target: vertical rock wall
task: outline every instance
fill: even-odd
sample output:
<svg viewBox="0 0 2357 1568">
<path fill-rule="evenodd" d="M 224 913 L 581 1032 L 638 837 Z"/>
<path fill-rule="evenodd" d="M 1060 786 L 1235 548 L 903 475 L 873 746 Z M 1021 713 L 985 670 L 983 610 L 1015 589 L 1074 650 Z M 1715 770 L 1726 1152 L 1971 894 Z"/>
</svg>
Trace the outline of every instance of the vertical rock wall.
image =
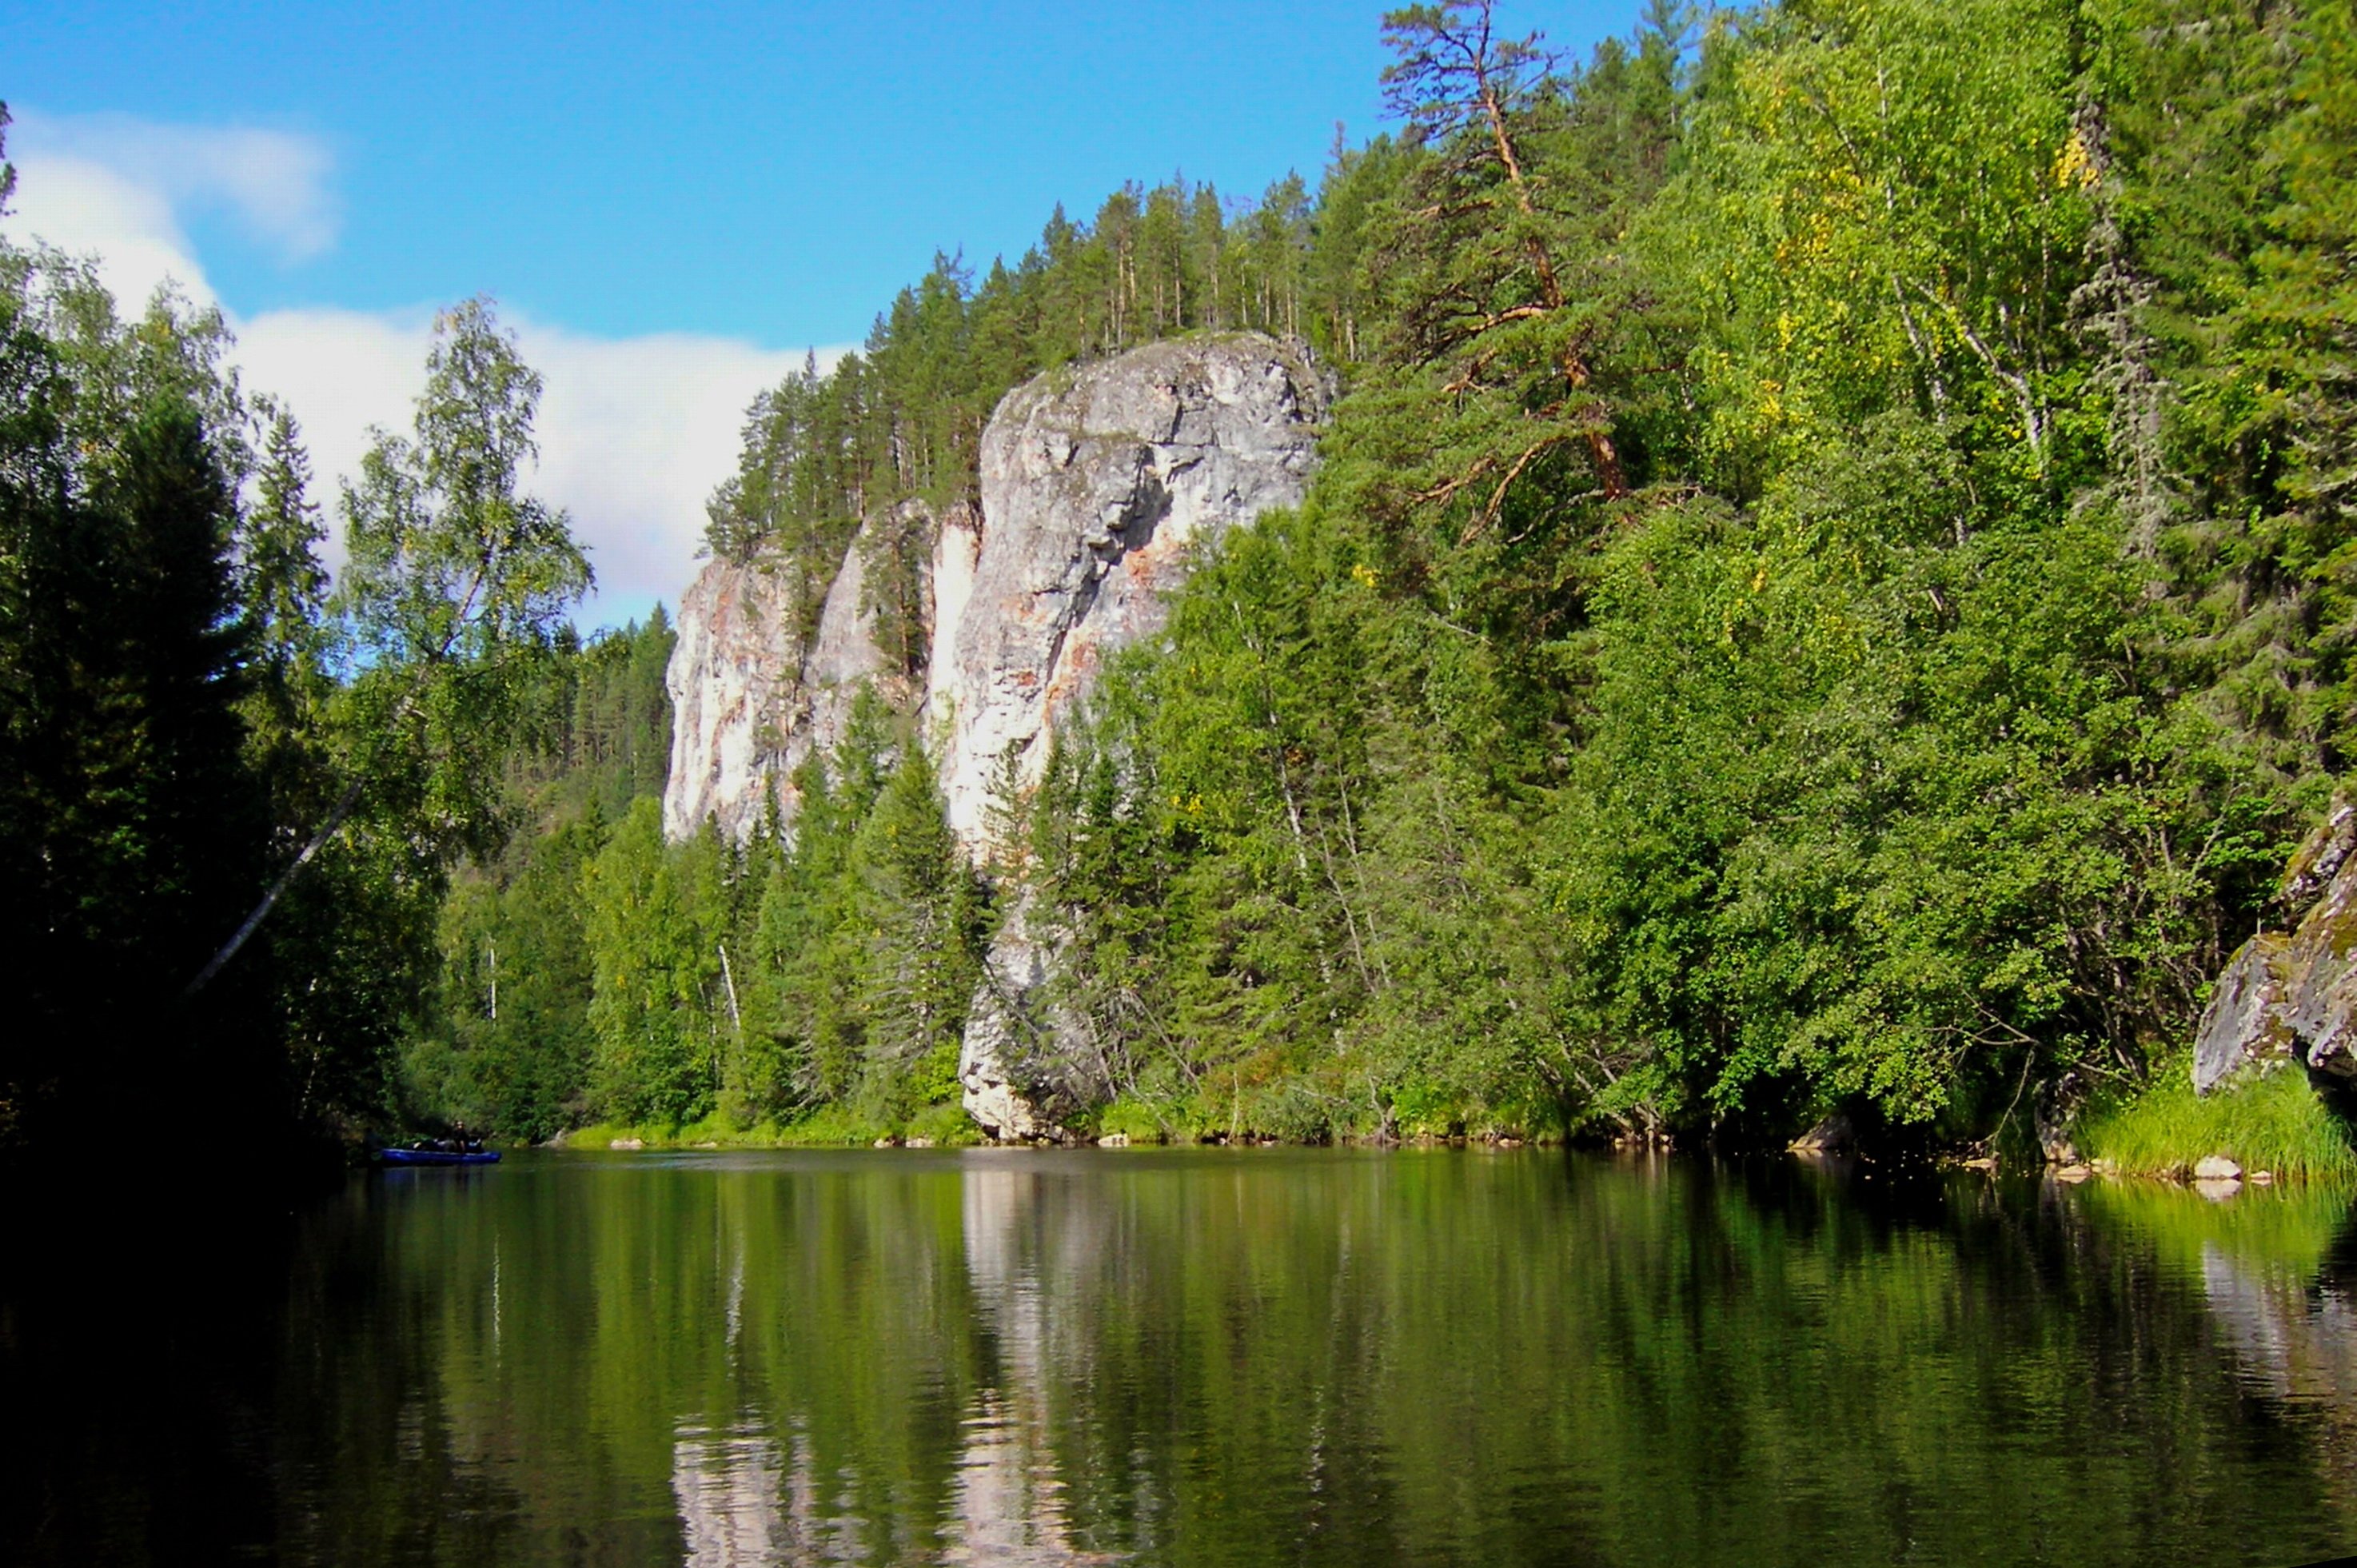
<svg viewBox="0 0 2357 1568">
<path fill-rule="evenodd" d="M 671 770 L 663 802 L 665 835 L 675 840 L 690 836 L 712 819 L 725 834 L 742 840 L 759 822 L 773 789 L 788 822 L 796 806 L 790 776 L 813 751 L 827 752 L 841 740 L 852 701 L 863 682 L 876 682 L 888 699 L 905 703 L 909 694 L 874 640 L 875 615 L 864 604 L 863 553 L 855 539 L 830 585 L 815 628 L 806 642 L 795 634 L 790 586 L 773 563 L 711 561 L 683 596 L 677 619 L 677 639 L 666 674 L 673 723 Z"/>
<path fill-rule="evenodd" d="M 2346 1087 L 2357 1080 L 2357 804 L 2337 798 L 2328 816 L 2296 854 L 2278 891 L 2278 906 L 2298 923 L 2288 932 L 2262 930 L 2244 944 L 2221 974 L 2196 1032 L 2192 1076 L 2195 1091 L 2201 1095 L 2248 1068 L 2263 1071 L 2297 1062 L 2313 1076 Z"/>
<path fill-rule="evenodd" d="M 1009 759 L 1021 784 L 1037 783 L 1054 728 L 1087 693 L 1106 654 L 1155 635 L 1166 621 L 1166 596 L 1185 576 L 1192 547 L 1303 497 L 1327 397 L 1307 361 L 1265 338 L 1237 336 L 1157 343 L 1099 364 L 1039 378 L 1006 397 L 983 437 L 980 462 L 983 527 L 969 587 L 961 582 L 940 592 L 929 702 L 945 745 L 942 769 L 951 823 L 969 844 L 980 846 L 992 782 Z"/>
<path fill-rule="evenodd" d="M 924 691 L 894 683 L 862 605 L 858 545 L 847 553 L 808 649 L 793 644 L 784 589 L 759 564 L 711 563 L 683 600 L 670 678 L 675 736 L 664 827 L 676 839 L 710 819 L 738 837 L 757 824 L 772 789 L 790 824 L 795 805 L 785 779 L 806 756 L 835 746 L 859 682 L 875 682 L 896 706 L 920 705 L 926 743 L 937 748 L 950 823 L 972 851 L 985 852 L 993 789 L 1005 780 L 1026 791 L 1039 782 L 1056 731 L 1087 697 L 1108 655 L 1157 635 L 1199 548 L 1266 510 L 1302 499 L 1330 394 L 1323 377 L 1300 351 L 1254 334 L 1176 339 L 1038 378 L 1004 398 L 982 438 L 979 517 L 960 507 L 942 521 L 931 567 L 931 642 Z M 1037 910 L 1009 910 L 969 1024 L 961 1069 L 969 1110 L 995 1136 L 1028 1137 L 1052 1131 L 1022 1064 L 1070 1023 L 1041 1018 L 1039 999 L 1052 967 L 1055 937 Z"/>
</svg>

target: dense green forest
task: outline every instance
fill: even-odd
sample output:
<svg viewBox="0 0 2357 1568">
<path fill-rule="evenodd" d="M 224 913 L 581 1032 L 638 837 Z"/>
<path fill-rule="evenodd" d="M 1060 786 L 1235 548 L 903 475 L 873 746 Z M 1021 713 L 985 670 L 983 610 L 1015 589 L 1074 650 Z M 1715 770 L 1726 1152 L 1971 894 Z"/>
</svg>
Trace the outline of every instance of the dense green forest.
<svg viewBox="0 0 2357 1568">
<path fill-rule="evenodd" d="M 1307 340 L 1343 386 L 1312 495 L 1201 561 L 1160 644 L 1125 657 L 984 865 L 959 853 L 910 717 L 870 698 L 839 753 L 806 764 L 792 829 L 662 842 L 661 622 L 579 645 L 555 628 L 585 571 L 555 520 L 513 494 L 535 386 L 479 305 L 451 317 L 414 441 L 388 440 L 345 505 L 354 564 L 328 596 L 294 431 L 222 374 L 220 324 L 168 301 L 123 323 L 70 262 L 7 251 L 0 613 L 5 692 L 11 952 L 42 1022 L 4 1066 L 11 1125 L 91 1113 L 124 1080 L 266 1084 L 292 1116 L 353 1125 L 440 1117 L 533 1137 L 583 1122 L 953 1136 L 955 1044 L 992 927 L 1021 896 L 1065 939 L 1055 989 L 1086 1058 L 1023 1063 L 1073 1122 L 1147 1133 L 1323 1136 L 1488 1130 L 1771 1139 L 1835 1109 L 1892 1138 L 1983 1139 L 2172 1071 L 2220 961 L 2266 914 L 2276 874 L 2347 767 L 2356 630 L 2357 22 L 2328 0 L 1805 0 L 1700 16 L 1657 0 L 1634 37 L 1569 63 L 1469 3 L 1386 16 L 1396 130 L 1242 208 L 1186 182 L 1128 189 L 980 276 L 947 256 L 880 317 L 863 353 L 788 380 L 750 411 L 741 471 L 713 498 L 710 545 L 798 583 L 806 620 L 862 525 L 886 644 L 919 663 L 931 520 L 973 496 L 978 433 L 1000 395 L 1038 371 L 1165 336 L 1244 327 Z M 311 843 L 284 911 L 190 1003 L 177 985 Z M 465 583 L 497 561 L 511 609 L 485 618 Z M 533 564 L 468 547 L 520 525 Z"/>
<path fill-rule="evenodd" d="M 540 386 L 483 301 L 468 302 L 438 318 L 412 435 L 382 433 L 339 500 L 346 559 L 333 585 L 320 559 L 326 527 L 292 416 L 238 383 L 221 317 L 165 291 L 136 317 L 121 316 L 87 262 L 0 241 L 0 872 L 9 889 L 0 945 L 13 1019 L 0 1036 L 0 1156 L 15 1157 L 116 1129 L 232 1138 L 258 1155 L 327 1148 L 391 1126 L 403 1113 L 402 1049 L 436 969 L 436 922 L 453 869 L 493 853 L 514 821 L 510 775 L 567 653 L 565 618 L 589 579 L 563 515 L 518 492 Z M 0 213 L 15 178 L 0 163 Z"/>
<path fill-rule="evenodd" d="M 954 1015 L 988 922 L 1028 887 L 1067 939 L 1057 1003 L 1083 1019 L 1087 1059 L 1028 1063 L 1073 1118 L 1140 1132 L 1325 1135 L 1490 1128 L 1779 1137 L 1826 1110 L 1929 1139 L 2014 1134 L 2077 1097 L 2129 1090 L 2174 1065 L 2222 956 L 2266 914 L 2274 875 L 2339 775 L 2350 703 L 2351 32 L 2340 7 L 2207 0 L 1861 0 L 1775 5 L 1693 22 L 1672 4 L 1574 70 L 1465 5 L 1392 14 L 1394 136 L 1335 154 L 1311 202 L 1282 188 L 1221 229 L 1186 187 L 1125 193 L 977 285 L 945 263 L 881 320 L 866 356 L 797 379 L 754 409 L 742 474 L 715 499 L 713 547 L 799 573 L 813 604 L 860 521 L 964 499 L 980 420 L 1001 391 L 1039 368 L 1163 334 L 1243 324 L 1306 337 L 1345 385 L 1310 501 L 1228 542 L 1181 594 L 1168 640 L 1119 667 L 988 865 L 967 867 L 926 822 L 921 750 L 878 730 L 801 781 L 819 809 L 795 835 L 658 850 L 651 814 L 615 840 L 628 908 L 593 907 L 592 1115 L 913 1130 L 945 1092 Z"/>
</svg>

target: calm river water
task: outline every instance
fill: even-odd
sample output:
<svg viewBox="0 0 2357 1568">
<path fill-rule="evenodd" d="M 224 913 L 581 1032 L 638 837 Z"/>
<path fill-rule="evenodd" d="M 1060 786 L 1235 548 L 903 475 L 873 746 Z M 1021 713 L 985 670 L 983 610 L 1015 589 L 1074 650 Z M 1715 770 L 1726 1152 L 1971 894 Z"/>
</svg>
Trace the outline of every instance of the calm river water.
<svg viewBox="0 0 2357 1568">
<path fill-rule="evenodd" d="M 0 1476 L 0 1559 L 41 1562 L 266 1560 L 340 1564 L 763 1563 L 2295 1563 L 2357 1549 L 2357 1229 L 2347 1197 L 2254 1190 L 2222 1206 L 2158 1187 L 2057 1187 L 1522 1151 L 1109 1151 L 639 1155 L 525 1154 L 495 1169 L 385 1174 L 229 1240 L 201 1231 L 210 1176 L 159 1184 L 153 1201 L 181 1219 L 43 1265 L 14 1237 L 0 1289 L 0 1393 L 22 1448 Z"/>
</svg>

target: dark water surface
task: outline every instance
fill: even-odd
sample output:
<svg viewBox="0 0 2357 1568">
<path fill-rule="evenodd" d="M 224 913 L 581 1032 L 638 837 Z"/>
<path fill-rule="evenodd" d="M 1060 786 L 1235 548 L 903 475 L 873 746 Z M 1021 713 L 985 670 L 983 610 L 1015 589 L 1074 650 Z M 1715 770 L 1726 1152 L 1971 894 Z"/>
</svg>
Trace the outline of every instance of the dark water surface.
<svg viewBox="0 0 2357 1568">
<path fill-rule="evenodd" d="M 160 1178 L 148 1202 L 168 1217 L 61 1256 L 52 1227 L 0 1237 L 0 1399 L 20 1452 L 0 1468 L 0 1560 L 507 1563 L 2293 1563 L 2357 1549 L 2357 1237 L 2346 1196 L 2253 1191 L 2221 1206 L 2158 1187 L 2045 1187 L 1544 1152 L 1135 1151 L 522 1156 L 492 1170 L 392 1173 L 227 1238 L 206 1228 L 214 1174 Z"/>
</svg>

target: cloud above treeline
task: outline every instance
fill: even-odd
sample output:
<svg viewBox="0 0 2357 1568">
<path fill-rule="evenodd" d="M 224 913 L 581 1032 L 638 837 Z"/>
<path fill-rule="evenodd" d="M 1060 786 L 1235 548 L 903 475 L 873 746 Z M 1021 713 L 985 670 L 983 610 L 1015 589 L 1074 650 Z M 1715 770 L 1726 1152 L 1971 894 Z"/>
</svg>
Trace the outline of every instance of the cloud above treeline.
<svg viewBox="0 0 2357 1568">
<path fill-rule="evenodd" d="M 36 238 L 97 261 L 101 277 L 128 312 L 168 279 L 197 303 L 221 305 L 237 338 L 236 360 L 247 389 L 278 395 L 301 422 L 316 472 L 316 496 L 332 520 L 339 479 L 355 476 L 372 424 L 405 433 L 421 383 L 435 305 L 385 312 L 314 306 L 240 315 L 218 298 L 186 228 L 198 213 L 223 215 L 250 239 L 289 263 L 314 259 L 335 245 L 340 223 L 329 150 L 317 139 L 274 129 L 168 124 L 116 115 L 59 117 L 26 113 L 9 131 L 7 155 L 18 170 L 18 189 L 4 231 L 18 243 Z M 640 616 L 657 600 L 673 604 L 694 573 L 707 496 L 735 467 L 745 411 L 756 394 L 802 365 L 806 350 L 770 350 L 738 339 L 687 333 L 601 338 L 501 308 L 524 358 L 544 379 L 533 493 L 566 509 L 597 573 L 599 590 L 580 618 L 593 626 Z M 841 351 L 820 349 L 823 365 Z"/>
</svg>

